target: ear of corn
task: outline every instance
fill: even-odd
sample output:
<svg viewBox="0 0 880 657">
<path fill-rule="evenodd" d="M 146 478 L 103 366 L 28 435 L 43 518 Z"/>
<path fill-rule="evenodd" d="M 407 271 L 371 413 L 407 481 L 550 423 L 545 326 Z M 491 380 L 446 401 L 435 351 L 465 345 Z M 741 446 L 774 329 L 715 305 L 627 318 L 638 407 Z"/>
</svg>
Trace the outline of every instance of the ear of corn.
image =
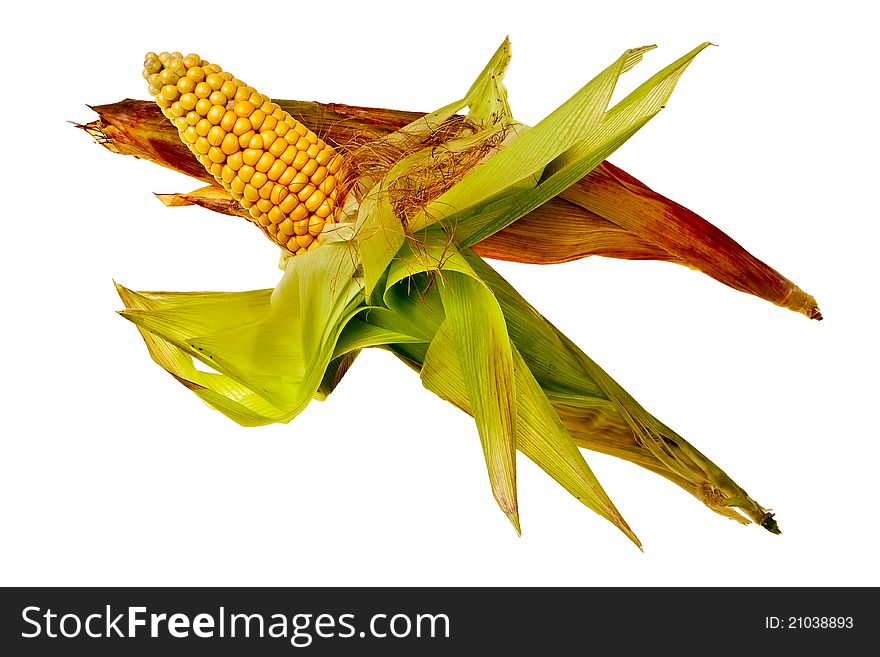
<svg viewBox="0 0 880 657">
<path fill-rule="evenodd" d="M 195 54 L 183 57 L 178 53 L 147 53 L 143 73 L 158 106 L 177 129 L 181 139 L 215 180 L 235 198 L 267 235 L 283 248 L 296 255 L 318 246 L 317 239 L 325 224 L 335 222 L 338 173 L 343 159 L 312 131 L 250 86 Z"/>
<path fill-rule="evenodd" d="M 153 358 L 205 401 L 244 425 L 290 421 L 313 399 L 326 395 L 362 347 L 387 347 L 420 372 L 426 387 L 475 416 L 493 492 L 502 509 L 519 530 L 514 450 L 522 451 L 589 507 L 604 516 L 638 546 L 638 540 L 590 472 L 576 446 L 590 443 L 583 435 L 599 428 L 611 434 L 602 451 L 627 458 L 675 481 L 722 514 L 778 531 L 771 514 L 752 500 L 726 474 L 640 406 L 595 363 L 553 327 L 467 247 L 486 238 L 572 185 L 661 109 L 682 71 L 705 44 L 650 79 L 616 106 L 607 107 L 616 78 L 639 60 L 644 49 L 630 51 L 547 119 L 513 142 L 508 156 L 489 155 L 405 217 L 389 194 L 439 146 L 450 153 L 513 125 L 501 80 L 510 53 L 506 41 L 464 98 L 379 139 L 382 145 L 417 142 L 404 167 L 398 162 L 365 177 L 364 196 L 352 191 L 352 204 L 371 197 L 373 206 L 356 208 L 357 220 L 326 231 L 325 247 L 285 261 L 285 274 L 276 290 L 233 294 L 138 294 L 120 288 L 128 318 L 142 330 Z M 197 56 L 148 55 L 144 73 L 160 107 L 198 159 L 266 231 L 276 238 L 284 219 L 276 222 L 268 214 L 281 206 L 270 196 L 264 210 L 248 189 L 256 173 L 268 174 L 275 162 L 261 162 L 278 139 L 295 146 L 277 132 L 277 124 L 296 130 L 270 101 Z M 430 141 L 466 105 L 476 132 L 467 138 Z M 215 192 L 202 190 L 183 202 L 221 203 Z M 234 127 L 244 117 L 252 134 L 244 146 Z M 252 141 L 271 116 L 269 144 Z M 381 227 L 402 226 L 393 240 L 382 239 Z M 365 224 L 377 228 L 376 237 L 360 233 Z M 192 367 L 193 358 L 210 367 L 211 373 Z M 314 241 L 291 251 L 295 254 L 314 249 Z M 245 165 L 253 168 L 243 181 L 239 172 Z M 238 169 L 229 161 L 242 153 Z M 254 151 L 246 164 L 242 149 Z"/>
</svg>

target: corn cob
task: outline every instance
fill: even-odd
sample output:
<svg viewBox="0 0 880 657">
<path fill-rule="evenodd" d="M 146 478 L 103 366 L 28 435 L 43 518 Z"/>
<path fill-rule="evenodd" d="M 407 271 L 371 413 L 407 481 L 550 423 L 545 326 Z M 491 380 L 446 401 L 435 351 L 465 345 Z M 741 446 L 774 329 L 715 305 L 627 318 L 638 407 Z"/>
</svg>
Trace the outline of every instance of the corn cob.
<svg viewBox="0 0 880 657">
<path fill-rule="evenodd" d="M 149 90 L 164 114 L 176 127 L 181 138 L 205 168 L 248 212 L 253 221 L 274 241 L 289 252 L 298 254 L 319 246 L 317 238 L 326 223 L 335 223 L 338 174 L 343 158 L 313 132 L 253 88 L 197 55 L 164 52 L 159 55 L 149 52 L 145 58 L 143 74 L 149 85 Z"/>
</svg>

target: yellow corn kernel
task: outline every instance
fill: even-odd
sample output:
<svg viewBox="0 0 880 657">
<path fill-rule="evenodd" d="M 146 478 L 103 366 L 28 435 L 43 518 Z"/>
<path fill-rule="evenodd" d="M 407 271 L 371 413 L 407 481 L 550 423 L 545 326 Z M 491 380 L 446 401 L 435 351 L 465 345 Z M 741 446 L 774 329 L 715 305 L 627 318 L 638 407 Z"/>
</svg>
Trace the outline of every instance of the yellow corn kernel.
<svg viewBox="0 0 880 657">
<path fill-rule="evenodd" d="M 285 152 L 289 145 L 284 139 L 280 138 L 275 138 L 272 142 L 268 149 L 268 150 L 273 156 L 277 158 Z"/>
<path fill-rule="evenodd" d="M 221 143 L 221 148 L 227 156 L 234 154 L 239 150 L 238 139 L 234 134 L 230 134 L 226 133 Z"/>
<path fill-rule="evenodd" d="M 297 194 L 298 199 L 302 202 L 305 202 L 316 191 L 316 187 L 309 183 L 304 186 Z"/>
<path fill-rule="evenodd" d="M 263 154 L 260 149 L 252 148 L 247 148 L 242 152 L 243 162 L 248 165 L 253 166 L 257 164 Z"/>
<path fill-rule="evenodd" d="M 296 221 L 294 225 L 294 231 L 296 235 L 304 235 L 308 233 L 309 217 L 307 216 L 306 218 Z"/>
<path fill-rule="evenodd" d="M 213 146 L 218 146 L 222 143 L 224 138 L 225 138 L 226 134 L 219 126 L 213 125 L 209 130 L 206 136 L 209 142 Z"/>
<path fill-rule="evenodd" d="M 248 165 L 242 165 L 238 171 L 238 177 L 245 182 L 249 182 L 255 171 L 252 166 Z"/>
<path fill-rule="evenodd" d="M 323 203 L 325 199 L 325 195 L 319 190 L 315 189 L 315 190 L 308 198 L 304 203 L 306 207 L 309 212 L 313 212 L 317 210 L 319 206 Z M 209 157 L 211 154 L 209 151 Z"/>
<path fill-rule="evenodd" d="M 309 156 L 305 151 L 295 146 L 293 147 L 298 149 L 295 157 L 291 165 L 298 170 L 301 170 L 309 160 Z"/>
<path fill-rule="evenodd" d="M 299 203 L 298 198 L 293 194 L 288 194 L 279 204 L 279 208 L 285 215 L 289 215 Z"/>
<path fill-rule="evenodd" d="M 263 187 L 268 181 L 266 174 L 257 170 L 253 175 L 250 182 L 254 187 L 259 188 Z"/>
<path fill-rule="evenodd" d="M 294 177 L 288 187 L 291 192 L 295 194 L 299 193 L 308 183 L 308 176 L 298 171 Z"/>
<path fill-rule="evenodd" d="M 200 99 L 208 99 L 212 91 L 209 85 L 202 82 L 195 85 L 194 92 L 196 96 Z"/>
<path fill-rule="evenodd" d="M 309 220 L 308 232 L 314 236 L 318 235 L 322 230 L 325 223 L 322 217 L 312 215 Z"/>
<path fill-rule="evenodd" d="M 330 161 L 335 153 L 333 149 L 326 145 L 315 158 L 319 165 L 326 166 Z"/>
<path fill-rule="evenodd" d="M 331 204 L 326 199 L 318 208 L 315 212 L 314 216 L 323 220 L 327 218 L 331 214 L 332 210 Z"/>
<path fill-rule="evenodd" d="M 236 85 L 231 81 L 228 80 L 223 82 L 219 90 L 228 97 L 234 97 L 237 89 Z"/>
<path fill-rule="evenodd" d="M 240 117 L 249 117 L 253 112 L 255 108 L 252 103 L 247 100 L 238 100 L 233 106 L 233 111 Z"/>
<path fill-rule="evenodd" d="M 201 67 L 197 66 L 193 66 L 187 70 L 186 76 L 191 79 L 196 83 L 201 83 L 205 78 L 205 72 Z"/>
<path fill-rule="evenodd" d="M 274 182 L 266 181 L 259 189 L 259 194 L 261 199 L 270 200 L 271 202 L 271 194 L 275 186 Z"/>
<path fill-rule="evenodd" d="M 176 86 L 168 84 L 163 86 L 161 92 L 162 98 L 167 101 L 170 102 L 174 101 L 178 99 L 180 94 Z"/>
<path fill-rule="evenodd" d="M 230 155 L 227 159 L 227 165 L 234 170 L 237 171 L 241 168 L 243 163 L 242 158 L 241 152 L 237 152 Z"/>
<path fill-rule="evenodd" d="M 198 101 L 198 98 L 192 92 L 182 93 L 179 100 L 180 106 L 188 112 L 194 110 Z"/>
<path fill-rule="evenodd" d="M 159 73 L 159 81 L 161 85 L 165 86 L 176 85 L 180 77 L 175 74 L 169 69 L 165 69 Z"/>
<path fill-rule="evenodd" d="M 252 202 L 256 202 L 259 198 L 258 190 L 249 183 L 246 183 L 243 194 L 244 198 Z"/>
<path fill-rule="evenodd" d="M 198 135 L 202 137 L 206 137 L 212 126 L 206 119 L 201 119 L 195 126 Z"/>
<path fill-rule="evenodd" d="M 264 149 L 268 150 L 276 140 L 276 135 L 273 131 L 264 129 L 262 122 L 261 124 L 260 131 L 260 136 L 262 140 Z M 255 124 L 254 126 L 255 130 L 258 129 Z"/>
<path fill-rule="evenodd" d="M 267 175 L 270 180 L 277 181 L 280 177 L 282 173 L 288 169 L 288 167 L 283 161 L 279 160 L 275 160 L 272 164 L 267 172 Z"/>
<path fill-rule="evenodd" d="M 282 154 L 277 157 L 289 165 L 292 165 L 296 156 L 298 152 L 294 145 L 288 145 L 285 149 Z M 277 140 L 276 144 L 272 144 L 274 145 L 282 143 L 286 143 L 286 140 Z"/>
<path fill-rule="evenodd" d="M 281 184 L 276 184 L 273 189 L 270 197 L 270 201 L 275 205 L 279 205 L 289 194 L 289 190 Z"/>
<path fill-rule="evenodd" d="M 197 102 L 195 107 L 195 111 L 201 116 L 206 116 L 212 106 L 210 102 L 207 98 L 200 98 Z"/>
<path fill-rule="evenodd" d="M 335 176 L 331 174 L 325 177 L 323 181 L 318 185 L 318 189 L 326 195 L 328 195 L 331 191 L 335 190 L 337 181 Z"/>
<path fill-rule="evenodd" d="M 232 132 L 234 133 L 234 125 L 238 118 L 232 110 L 227 110 L 224 114 L 219 124 L 222 129 L 227 133 Z"/>
<path fill-rule="evenodd" d="M 263 172 L 267 172 L 275 160 L 274 156 L 267 152 L 262 152 L 255 166 L 256 170 Z"/>
<path fill-rule="evenodd" d="M 260 130 L 262 125 L 265 118 L 265 113 L 257 107 L 249 116 L 249 118 L 254 129 L 255 130 Z"/>
<path fill-rule="evenodd" d="M 317 162 L 315 161 L 316 168 L 315 172 L 311 175 L 310 180 L 311 183 L 319 186 L 324 180 L 327 176 L 327 171 L 326 167 L 322 166 L 318 166 Z"/>
<path fill-rule="evenodd" d="M 219 125 L 221 121 L 225 114 L 225 106 L 223 105 L 213 104 L 209 110 L 206 115 L 206 119 L 215 126 Z"/>
<path fill-rule="evenodd" d="M 223 78 L 219 74 L 215 73 L 211 73 L 205 77 L 205 83 L 213 90 L 220 90 L 224 82 Z"/>
<path fill-rule="evenodd" d="M 302 203 L 298 203 L 294 208 L 289 214 L 290 218 L 295 222 L 301 221 L 307 218 L 309 214 L 308 211 Z M 290 196 L 293 198 L 296 198 L 295 194 Z"/>
<path fill-rule="evenodd" d="M 195 84 L 192 80 L 186 77 L 182 77 L 184 78 L 179 79 L 177 83 L 178 90 L 182 94 L 194 91 Z"/>
<path fill-rule="evenodd" d="M 235 135 L 239 136 L 243 135 L 248 132 L 252 129 L 250 122 L 244 117 L 240 117 L 235 113 L 233 112 L 234 116 L 236 116 L 236 120 L 233 127 L 232 131 Z"/>
<path fill-rule="evenodd" d="M 292 181 L 298 172 L 292 167 L 288 166 L 280 176 L 277 180 L 278 184 L 287 187 Z"/>
<path fill-rule="evenodd" d="M 287 236 L 290 236 L 294 235 L 294 225 L 292 221 L 288 218 L 284 218 L 278 225 L 278 231 Z M 270 219 L 272 218 L 272 214 L 270 210 Z"/>
<path fill-rule="evenodd" d="M 245 149 L 247 148 L 251 139 L 255 133 L 253 130 L 248 130 L 248 131 L 239 136 L 239 142 L 240 148 Z"/>
</svg>

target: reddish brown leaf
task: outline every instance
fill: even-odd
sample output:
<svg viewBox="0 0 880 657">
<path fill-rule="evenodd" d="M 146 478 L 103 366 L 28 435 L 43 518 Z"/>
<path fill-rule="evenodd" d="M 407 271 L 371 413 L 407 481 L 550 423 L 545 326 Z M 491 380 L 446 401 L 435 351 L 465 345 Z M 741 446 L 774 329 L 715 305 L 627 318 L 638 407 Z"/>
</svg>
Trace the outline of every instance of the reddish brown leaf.
<svg viewBox="0 0 880 657">
<path fill-rule="evenodd" d="M 790 281 L 748 252 L 730 237 L 695 213 L 650 189 L 643 183 L 606 160 L 587 176 L 562 193 L 561 197 L 608 220 L 623 229 L 629 230 L 674 256 L 680 261 L 736 289 L 758 296 L 778 305 L 804 314 L 812 319 L 822 318 L 815 300 Z"/>
</svg>

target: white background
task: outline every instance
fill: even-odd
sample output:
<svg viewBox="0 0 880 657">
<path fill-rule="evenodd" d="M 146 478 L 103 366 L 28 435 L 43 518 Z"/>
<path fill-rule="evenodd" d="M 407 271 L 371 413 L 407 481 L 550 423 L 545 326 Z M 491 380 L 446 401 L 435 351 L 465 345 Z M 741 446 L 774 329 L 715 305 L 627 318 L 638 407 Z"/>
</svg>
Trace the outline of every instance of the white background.
<svg viewBox="0 0 880 657">
<path fill-rule="evenodd" d="M 363 3 L 150 3 L 40 6 L 21 3 L 5 11 L 3 133 L 3 378 L 0 583 L 26 585 L 878 585 L 876 475 L 879 464 L 877 408 L 878 165 L 876 13 L 871 3 L 741 3 L 724 10 L 716 3 L 560 3 L 512 3 Z M 92 120 L 87 105 L 148 96 L 139 70 L 146 50 L 196 51 L 270 95 L 428 111 L 460 96 L 506 34 L 514 45 L 507 85 L 514 112 L 527 124 L 540 119 L 629 47 L 659 44 L 622 83 L 628 89 L 706 39 L 720 45 L 703 53 L 684 75 L 666 110 L 610 159 L 653 187 L 700 213 L 816 297 L 826 318 L 821 324 L 732 290 L 684 267 L 593 258 L 561 266 L 498 265 L 513 284 L 650 410 L 705 452 L 759 501 L 777 511 L 782 537 L 721 518 L 666 480 L 613 458 L 587 453 L 588 461 L 646 547 L 643 554 L 524 458 L 518 460 L 522 539 L 494 504 L 472 420 L 422 388 L 417 376 L 385 352 L 365 352 L 328 402 L 312 404 L 293 424 L 245 430 L 205 406 L 151 361 L 134 327 L 113 313 L 121 306 L 110 279 L 136 289 L 237 290 L 274 286 L 279 277 L 276 249 L 247 223 L 193 208 L 165 210 L 151 192 L 189 191 L 199 183 L 146 162 L 112 155 L 65 122 Z"/>
</svg>

